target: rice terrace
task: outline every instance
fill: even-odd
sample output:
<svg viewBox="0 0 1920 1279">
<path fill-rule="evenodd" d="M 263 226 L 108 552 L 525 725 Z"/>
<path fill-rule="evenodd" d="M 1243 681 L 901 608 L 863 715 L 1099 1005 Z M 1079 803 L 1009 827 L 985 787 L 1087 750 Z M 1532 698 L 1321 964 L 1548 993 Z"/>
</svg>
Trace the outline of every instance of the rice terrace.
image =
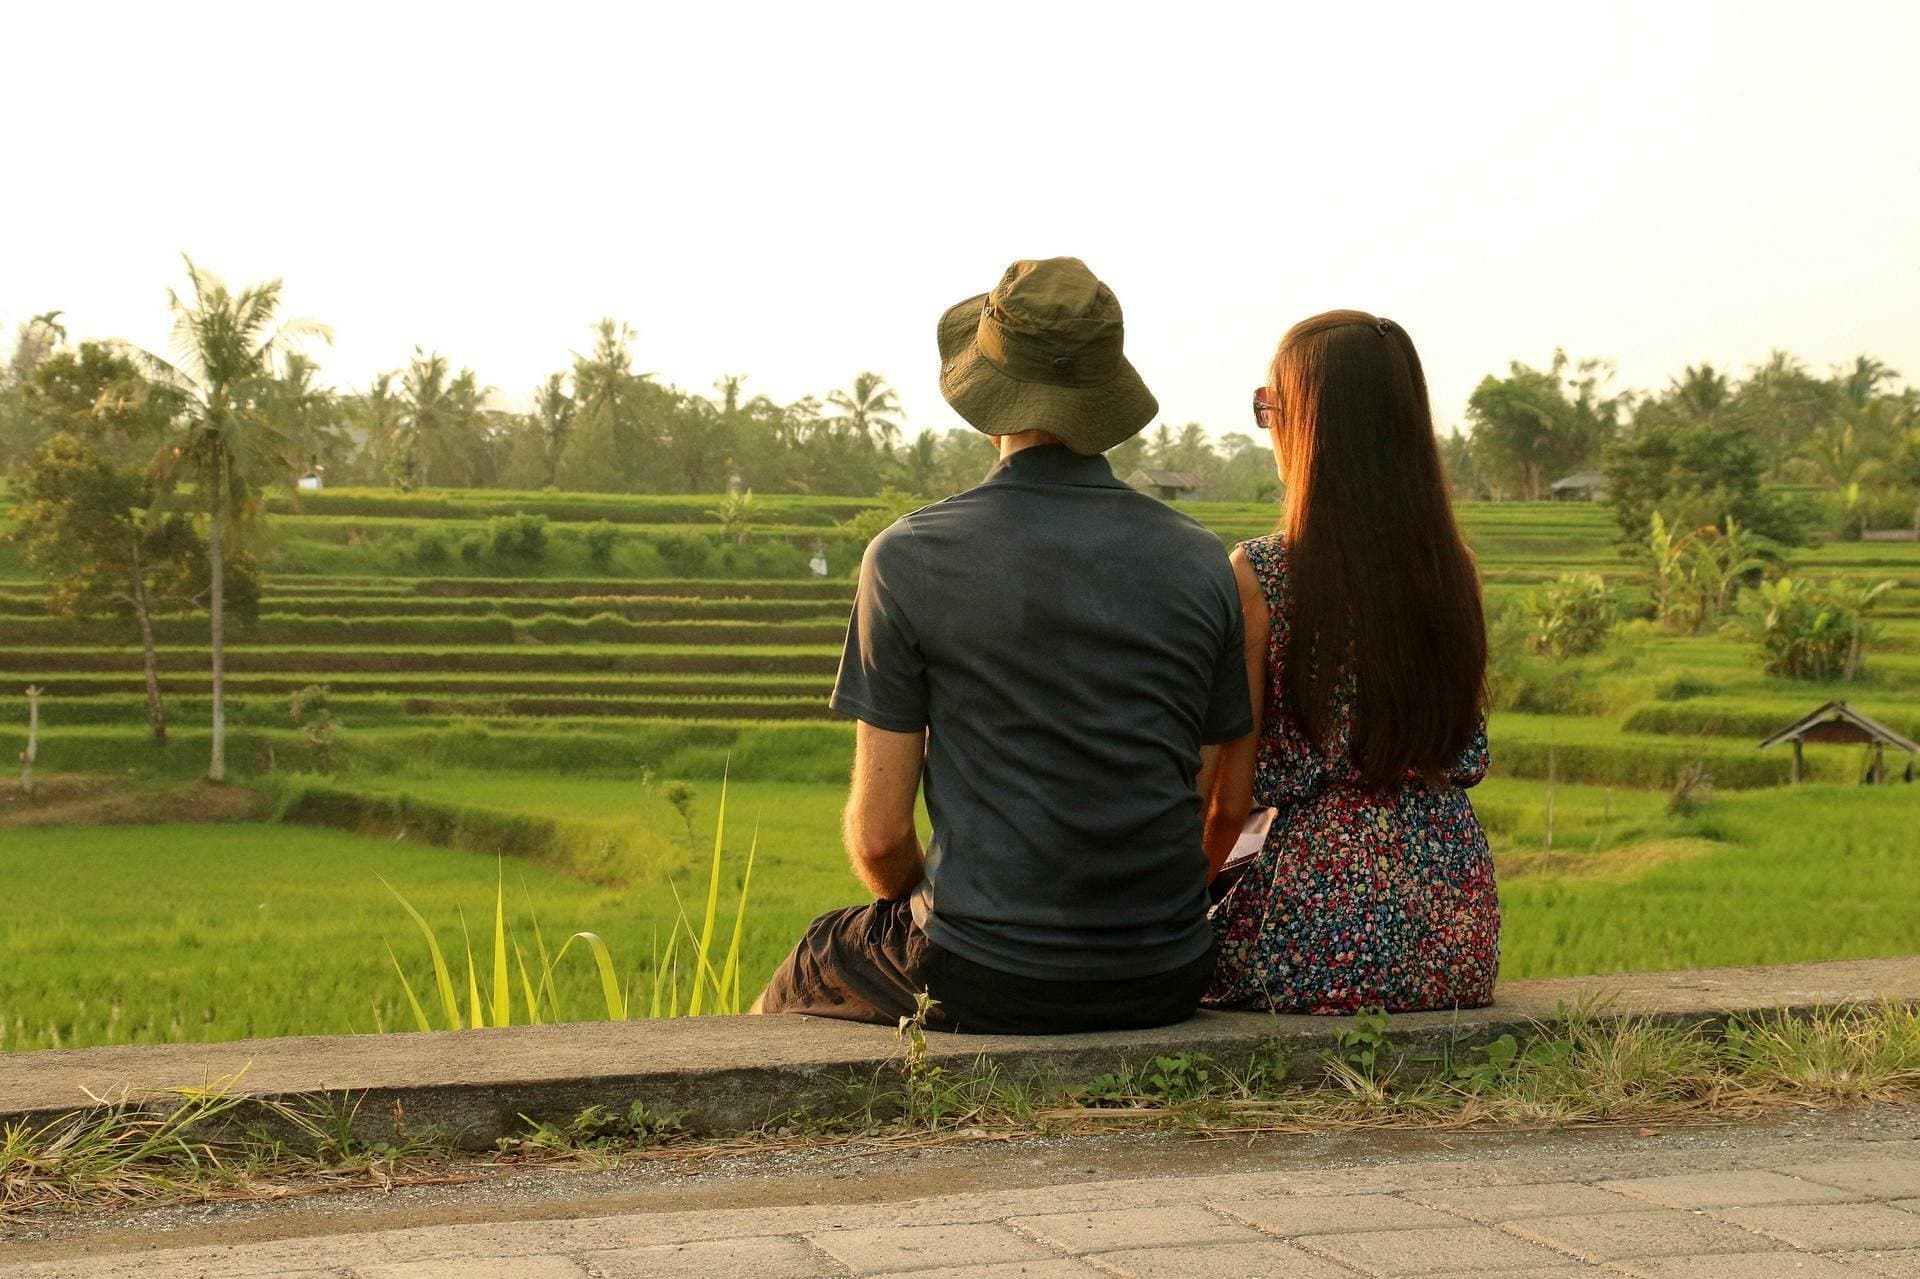
<svg viewBox="0 0 1920 1279">
<path fill-rule="evenodd" d="M 164 746 L 149 733 L 140 648 L 113 619 L 66 617 L 15 545 L 0 549 L 0 750 L 11 760 L 27 748 L 28 686 L 38 689 L 34 795 L 0 791 L 0 1050 L 414 1028 L 413 991 L 431 1024 L 681 1012 L 742 1007 L 811 915 L 850 898 L 838 827 L 852 732 L 826 709 L 861 546 L 899 497 L 635 496 L 537 491 L 358 489 L 272 493 L 260 536 L 258 608 L 226 638 L 229 788 L 208 788 L 205 617 L 156 617 L 157 686 L 169 712 Z M 1876 786 L 1867 747 L 1809 744 L 1799 786 L 1789 751 L 1755 744 L 1829 700 L 1842 700 L 1906 737 L 1920 736 L 1920 543 L 1831 539 L 1789 551 L 1777 569 L 1805 582 L 1881 582 L 1866 658 L 1851 680 L 1768 675 L 1752 637 L 1721 626 L 1677 627 L 1655 619 L 1658 567 L 1621 551 L 1615 516 L 1603 503 L 1472 501 L 1459 511 L 1488 586 L 1494 653 L 1491 775 L 1472 798 L 1494 841 L 1505 920 L 1503 978 L 1903 954 L 1920 938 L 1920 788 L 1900 784 L 1907 756 L 1887 754 Z M 1622 615 L 1590 644 L 1539 637 L 1544 595 L 1592 590 L 1599 574 Z M 1189 501 L 1181 505 L 1228 543 L 1272 529 L 1272 502 Z M 449 1016 L 424 939 L 399 897 L 436 931 L 454 985 Z M 591 931 L 605 947 L 578 941 L 546 979 L 532 976 L 570 934 Z M 832 576 L 807 571 L 822 551 Z"/>
</svg>

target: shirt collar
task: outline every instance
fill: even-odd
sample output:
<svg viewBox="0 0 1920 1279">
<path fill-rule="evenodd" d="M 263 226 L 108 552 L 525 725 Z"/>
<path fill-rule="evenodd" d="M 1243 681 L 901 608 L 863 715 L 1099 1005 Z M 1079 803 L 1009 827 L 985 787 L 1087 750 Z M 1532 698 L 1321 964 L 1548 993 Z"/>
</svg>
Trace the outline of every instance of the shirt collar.
<svg viewBox="0 0 1920 1279">
<path fill-rule="evenodd" d="M 986 482 L 1012 482 L 1122 488 L 1128 487 L 1115 477 L 1104 455 L 1081 455 L 1062 444 L 1047 444 L 1026 448 L 997 463 L 987 475 Z"/>
</svg>

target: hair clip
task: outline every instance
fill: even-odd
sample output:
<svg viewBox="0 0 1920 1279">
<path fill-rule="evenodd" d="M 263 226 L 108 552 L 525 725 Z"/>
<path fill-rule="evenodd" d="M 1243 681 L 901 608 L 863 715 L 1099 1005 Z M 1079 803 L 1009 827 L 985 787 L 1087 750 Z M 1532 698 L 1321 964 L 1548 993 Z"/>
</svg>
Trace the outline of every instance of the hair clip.
<svg viewBox="0 0 1920 1279">
<path fill-rule="evenodd" d="M 1385 336 L 1389 331 L 1392 326 L 1392 322 L 1384 317 L 1376 318 L 1374 326 L 1378 334 Z"/>
</svg>

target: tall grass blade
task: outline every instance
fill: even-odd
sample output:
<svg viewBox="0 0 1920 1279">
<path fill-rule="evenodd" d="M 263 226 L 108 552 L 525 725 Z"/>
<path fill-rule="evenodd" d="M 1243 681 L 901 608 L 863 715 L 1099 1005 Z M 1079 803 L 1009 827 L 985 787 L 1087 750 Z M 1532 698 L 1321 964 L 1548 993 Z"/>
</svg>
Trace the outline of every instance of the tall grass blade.
<svg viewBox="0 0 1920 1279">
<path fill-rule="evenodd" d="M 541 990 L 548 1001 L 548 1020 L 557 1024 L 564 1020 L 560 1007 L 557 988 L 553 980 L 555 962 L 544 942 L 544 937 L 532 899 L 523 879 L 523 894 L 526 898 L 533 930 L 537 957 L 541 973 Z"/>
<path fill-rule="evenodd" d="M 431 927 L 417 909 L 382 877 L 382 882 L 416 924 L 427 943 L 449 1029 L 461 1029 L 463 1024 L 449 968 L 441 947 Z"/>
<path fill-rule="evenodd" d="M 650 1014 L 655 1019 L 668 1014 L 665 1000 L 671 993 L 673 1009 L 677 1010 L 677 950 L 680 934 L 677 926 L 670 932 L 669 941 L 664 954 L 656 960 Z"/>
<path fill-rule="evenodd" d="M 497 867 L 496 904 L 493 941 L 492 986 L 492 1003 L 493 1025 L 503 1027 L 511 1024 L 511 989 L 509 982 L 504 905 L 504 864 L 502 858 Z"/>
<path fill-rule="evenodd" d="M 400 979 L 403 991 L 413 1014 L 418 1030 L 425 1032 L 433 1029 L 424 1009 L 416 995 L 406 974 L 389 945 L 386 949 L 390 959 Z"/>
<path fill-rule="evenodd" d="M 597 934 L 583 930 L 572 935 L 562 947 L 555 961 L 557 966 L 575 941 L 585 942 L 597 967 L 608 1018 L 614 1020 L 627 1020 L 628 1010 L 608 946 Z"/>
<path fill-rule="evenodd" d="M 477 977 L 477 970 L 471 944 L 470 932 L 464 917 L 464 910 L 460 910 L 460 920 L 466 955 L 466 970 L 468 981 L 469 1006 L 471 1013 L 471 1026 L 476 1028 L 485 1027 L 485 1010 L 481 998 Z"/>
<path fill-rule="evenodd" d="M 698 997 L 703 979 L 718 984 L 718 976 L 707 962 L 702 950 L 699 937 L 695 933 L 676 886 L 669 880 L 668 885 L 676 903 L 676 935 L 683 932 L 693 953 L 690 963 L 693 967 L 692 989 L 690 993 L 688 1015 L 694 1015 L 692 1001 Z M 675 999 L 668 1016 L 679 1017 L 677 969 L 674 987 Z"/>
<path fill-rule="evenodd" d="M 702 929 L 697 940 L 697 975 L 689 1003 L 689 1015 L 698 1016 L 702 1013 L 706 986 L 702 978 L 713 973 L 709 958 L 715 930 L 721 874 L 728 785 L 727 770 L 723 769 L 722 789 L 716 819 L 716 827 L 706 906 Z M 725 992 L 715 979 L 716 993 L 723 998 Z"/>
<path fill-rule="evenodd" d="M 721 978 L 720 1012 L 737 1013 L 741 1010 L 740 983 L 740 957 L 753 868 L 757 851 L 758 829 L 756 824 L 748 855 L 727 955 Z"/>
<path fill-rule="evenodd" d="M 519 942 L 515 940 L 513 944 L 513 950 L 530 1025 L 543 1025 L 538 995 L 527 968 L 523 952 Z"/>
</svg>

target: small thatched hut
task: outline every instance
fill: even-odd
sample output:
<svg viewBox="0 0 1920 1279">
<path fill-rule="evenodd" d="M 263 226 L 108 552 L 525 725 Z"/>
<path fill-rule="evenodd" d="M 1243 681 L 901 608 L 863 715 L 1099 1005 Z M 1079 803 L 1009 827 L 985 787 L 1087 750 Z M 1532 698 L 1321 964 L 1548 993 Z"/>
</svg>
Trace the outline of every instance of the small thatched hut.
<svg viewBox="0 0 1920 1279">
<path fill-rule="evenodd" d="M 1862 784 L 1884 783 L 1887 779 L 1885 751 L 1889 745 L 1909 756 L 1903 776 L 1906 781 L 1913 781 L 1915 756 L 1920 756 L 1920 745 L 1841 701 L 1832 701 L 1759 743 L 1759 749 L 1765 749 L 1783 742 L 1791 742 L 1793 755 L 1790 777 L 1793 783 L 1799 783 L 1803 769 L 1803 744 L 1807 742 L 1862 745 L 1869 746 L 1869 762 Z"/>
</svg>

